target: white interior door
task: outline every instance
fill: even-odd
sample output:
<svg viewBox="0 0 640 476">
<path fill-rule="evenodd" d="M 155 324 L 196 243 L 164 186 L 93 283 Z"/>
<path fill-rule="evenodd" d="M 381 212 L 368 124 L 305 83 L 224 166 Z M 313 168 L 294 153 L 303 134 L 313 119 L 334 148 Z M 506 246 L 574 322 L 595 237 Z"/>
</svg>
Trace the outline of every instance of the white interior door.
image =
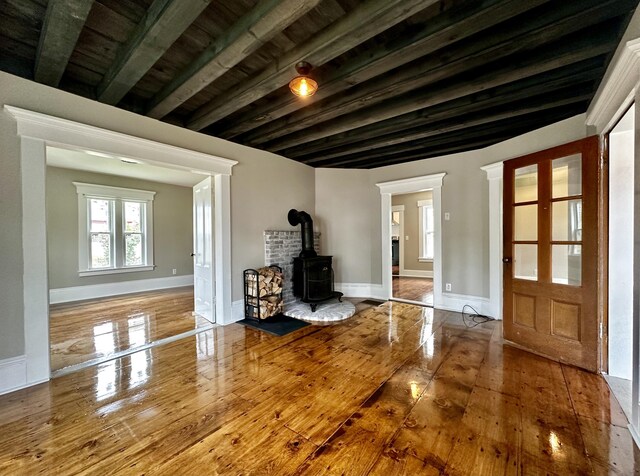
<svg viewBox="0 0 640 476">
<path fill-rule="evenodd" d="M 213 228 L 212 230 L 214 207 L 213 178 L 209 177 L 193 187 L 193 210 L 194 242 L 194 304 L 196 313 L 213 323 L 215 319 L 214 311 L 215 307 L 215 283 Z"/>
</svg>

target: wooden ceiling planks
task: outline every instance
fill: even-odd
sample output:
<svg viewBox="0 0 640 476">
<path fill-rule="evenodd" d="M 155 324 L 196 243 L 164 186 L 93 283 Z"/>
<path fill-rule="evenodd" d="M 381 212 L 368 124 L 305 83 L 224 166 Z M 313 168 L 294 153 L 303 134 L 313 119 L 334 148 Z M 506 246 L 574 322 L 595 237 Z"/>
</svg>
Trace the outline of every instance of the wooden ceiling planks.
<svg viewBox="0 0 640 476">
<path fill-rule="evenodd" d="M 64 14 L 44 19 L 59 0 L 5 0 L 0 15 L 0 69 L 33 80 L 35 68 L 55 52 L 62 59 L 41 69 L 50 77 L 37 79 L 93 99 L 103 94 L 103 101 L 174 124 L 278 153 L 315 167 L 372 168 L 482 147 L 585 111 L 639 0 L 404 0 L 308 0 L 288 4 L 293 0 L 193 0 L 196 10 L 177 0 L 73 0 L 73 4 L 92 5 L 85 18 L 68 19 Z M 302 100 L 291 95 L 286 84 L 295 74 L 293 66 L 299 59 L 311 59 L 320 88 L 315 97 Z M 178 13 L 182 23 L 157 16 L 155 22 L 148 20 L 158 6 Z M 40 42 L 46 50 L 38 54 Z M 74 42 L 73 31 L 80 31 Z"/>
</svg>

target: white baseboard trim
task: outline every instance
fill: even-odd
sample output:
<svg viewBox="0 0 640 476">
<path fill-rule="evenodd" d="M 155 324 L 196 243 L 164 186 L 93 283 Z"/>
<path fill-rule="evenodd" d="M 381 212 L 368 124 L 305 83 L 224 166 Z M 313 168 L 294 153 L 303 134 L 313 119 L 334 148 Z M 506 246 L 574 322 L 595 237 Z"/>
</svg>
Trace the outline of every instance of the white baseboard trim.
<svg viewBox="0 0 640 476">
<path fill-rule="evenodd" d="M 84 300 L 119 295 L 177 287 L 194 285 L 193 275 L 184 275 L 180 276 L 175 276 L 110 283 L 52 289 L 49 291 L 50 303 L 52 304 Z"/>
<path fill-rule="evenodd" d="M 491 309 L 491 304 L 489 299 L 487 298 L 475 296 L 450 293 L 443 293 L 440 301 L 434 303 L 434 307 L 437 309 L 452 311 L 461 312 L 465 305 L 470 305 L 479 313 L 486 315 L 490 315 Z M 499 316 L 490 316 L 495 318 Z"/>
<path fill-rule="evenodd" d="M 403 277 L 414 277 L 433 278 L 433 271 L 419 270 L 415 270 L 403 269 L 405 270 L 400 270 L 399 276 Z"/>
<path fill-rule="evenodd" d="M 335 290 L 343 293 L 345 297 L 362 298 L 370 298 L 374 299 L 387 300 L 387 296 L 384 296 L 382 284 L 360 283 L 335 283 Z"/>
<path fill-rule="evenodd" d="M 27 386 L 26 363 L 26 356 L 23 355 L 6 359 L 0 360 L 0 395 L 14 391 L 23 388 Z"/>
</svg>

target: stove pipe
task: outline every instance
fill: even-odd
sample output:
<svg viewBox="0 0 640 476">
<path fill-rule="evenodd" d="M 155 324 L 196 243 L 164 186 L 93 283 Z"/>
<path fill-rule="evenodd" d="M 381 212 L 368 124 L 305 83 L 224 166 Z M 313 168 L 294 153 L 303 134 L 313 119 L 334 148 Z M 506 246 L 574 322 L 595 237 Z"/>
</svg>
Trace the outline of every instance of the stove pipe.
<svg viewBox="0 0 640 476">
<path fill-rule="evenodd" d="M 313 230 L 313 221 L 310 215 L 303 211 L 298 211 L 292 208 L 288 213 L 288 221 L 292 227 L 301 224 L 302 250 L 299 255 L 300 258 L 316 257 L 317 255 L 314 249 Z"/>
</svg>

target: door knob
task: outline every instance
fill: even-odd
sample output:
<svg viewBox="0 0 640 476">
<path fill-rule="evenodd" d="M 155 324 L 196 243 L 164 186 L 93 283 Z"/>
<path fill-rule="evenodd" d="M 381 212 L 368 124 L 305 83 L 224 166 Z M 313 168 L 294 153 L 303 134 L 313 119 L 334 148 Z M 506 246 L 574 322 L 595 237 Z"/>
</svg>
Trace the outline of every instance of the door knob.
<svg viewBox="0 0 640 476">
<path fill-rule="evenodd" d="M 503 263 L 507 264 L 512 262 L 512 259 L 509 257 L 505 257 L 502 259 Z"/>
<path fill-rule="evenodd" d="M 190 256 L 193 257 L 195 256 L 195 253 L 191 253 Z"/>
</svg>

